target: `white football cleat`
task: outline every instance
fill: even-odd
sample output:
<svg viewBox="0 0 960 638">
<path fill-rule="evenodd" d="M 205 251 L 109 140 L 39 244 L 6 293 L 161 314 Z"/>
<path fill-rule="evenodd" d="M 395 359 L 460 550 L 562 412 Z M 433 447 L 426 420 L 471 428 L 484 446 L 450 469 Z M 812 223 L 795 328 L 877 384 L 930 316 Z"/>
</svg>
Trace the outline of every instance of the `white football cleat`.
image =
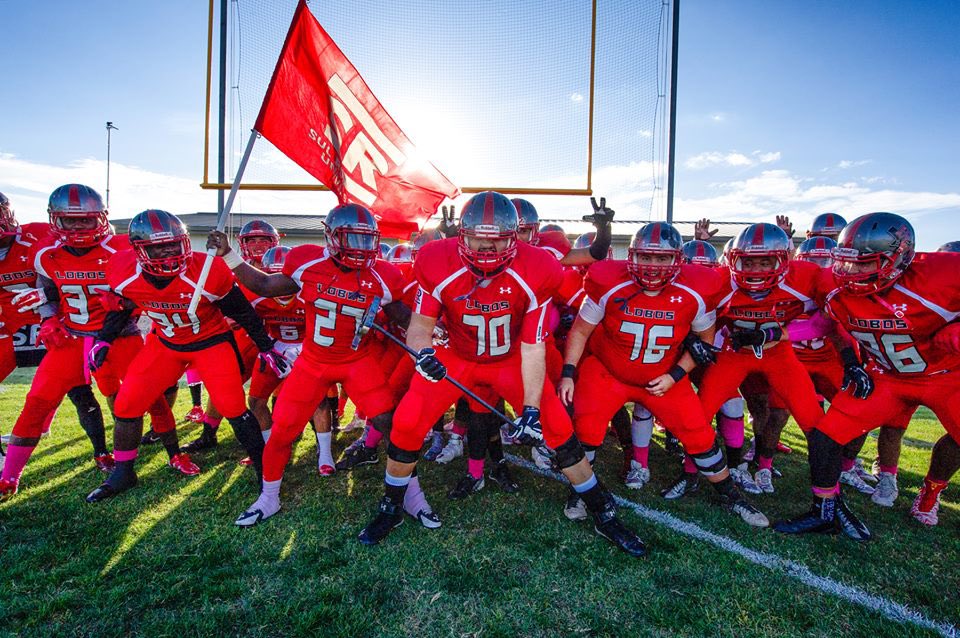
<svg viewBox="0 0 960 638">
<path fill-rule="evenodd" d="M 446 464 L 459 457 L 463 456 L 463 437 L 455 433 L 451 433 L 450 437 L 443 449 L 436 457 L 435 462 L 439 464 Z"/>
<path fill-rule="evenodd" d="M 252 527 L 278 513 L 281 508 L 281 504 L 278 498 L 269 498 L 262 494 L 255 502 L 243 513 L 235 520 L 235 525 L 242 527 Z"/>
<path fill-rule="evenodd" d="M 869 495 L 873 495 L 875 491 L 875 488 L 867 483 L 863 479 L 854 467 L 847 471 L 842 472 L 839 479 L 841 483 L 852 487 L 862 494 Z"/>
<path fill-rule="evenodd" d="M 885 472 L 880 472 L 878 476 L 878 483 L 873 494 L 870 499 L 876 504 L 885 507 L 892 507 L 898 496 L 897 474 Z"/>
<path fill-rule="evenodd" d="M 735 484 L 744 492 L 750 494 L 758 494 L 763 493 L 761 489 L 754 481 L 752 476 L 747 468 L 747 463 L 743 462 L 739 466 L 729 469 L 731 477 L 733 478 Z"/>
<path fill-rule="evenodd" d="M 632 459 L 630 469 L 627 474 L 625 481 L 626 488 L 635 489 L 641 489 L 651 480 L 651 474 L 649 468 L 644 467 L 638 462 Z"/>
<path fill-rule="evenodd" d="M 768 468 L 764 468 L 757 471 L 754 476 L 755 483 L 762 493 L 771 494 L 775 492 L 773 481 L 773 474 L 772 470 Z"/>
<path fill-rule="evenodd" d="M 538 468 L 546 470 L 553 470 L 553 465 L 551 457 L 545 445 L 542 444 L 531 447 L 531 459 Z"/>
</svg>

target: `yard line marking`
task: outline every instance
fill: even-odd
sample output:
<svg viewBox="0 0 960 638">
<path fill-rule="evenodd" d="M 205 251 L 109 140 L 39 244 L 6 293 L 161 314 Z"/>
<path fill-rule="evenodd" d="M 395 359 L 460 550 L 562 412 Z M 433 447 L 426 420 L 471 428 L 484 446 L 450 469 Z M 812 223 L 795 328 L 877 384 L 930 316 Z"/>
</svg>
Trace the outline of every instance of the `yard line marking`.
<svg viewBox="0 0 960 638">
<path fill-rule="evenodd" d="M 824 576 L 818 576 L 803 564 L 782 558 L 774 554 L 752 550 L 732 539 L 706 530 L 697 525 L 660 510 L 650 508 L 617 495 L 612 495 L 617 504 L 632 511 L 641 517 L 684 535 L 704 541 L 772 571 L 781 572 L 819 591 L 845 600 L 876 612 L 893 621 L 910 624 L 939 633 L 946 638 L 958 638 L 960 631 L 954 624 L 931 620 L 921 613 L 904 605 L 870 593 L 860 588 L 844 584 Z M 561 474 L 539 468 L 534 463 L 507 453 L 506 458 L 510 463 L 561 482 L 568 482 Z"/>
</svg>

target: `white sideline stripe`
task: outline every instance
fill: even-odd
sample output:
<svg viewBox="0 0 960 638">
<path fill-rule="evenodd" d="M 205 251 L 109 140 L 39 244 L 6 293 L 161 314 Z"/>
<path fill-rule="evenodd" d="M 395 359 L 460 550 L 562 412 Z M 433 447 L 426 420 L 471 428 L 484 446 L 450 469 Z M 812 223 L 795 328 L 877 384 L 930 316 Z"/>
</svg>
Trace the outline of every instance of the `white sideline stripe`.
<svg viewBox="0 0 960 638">
<path fill-rule="evenodd" d="M 904 605 L 870 593 L 857 587 L 846 585 L 826 577 L 816 575 L 805 565 L 768 553 L 752 550 L 727 537 L 707 531 L 699 526 L 662 511 L 644 506 L 614 494 L 616 504 L 630 509 L 639 516 L 684 535 L 704 541 L 772 571 L 781 572 L 819 591 L 848 601 L 879 613 L 888 619 L 901 623 L 907 623 L 936 632 L 947 638 L 958 638 L 960 630 L 954 625 L 929 619 L 921 613 Z M 511 463 L 539 474 L 563 482 L 567 480 L 560 474 L 539 468 L 531 462 L 508 453 L 505 458 Z"/>
</svg>

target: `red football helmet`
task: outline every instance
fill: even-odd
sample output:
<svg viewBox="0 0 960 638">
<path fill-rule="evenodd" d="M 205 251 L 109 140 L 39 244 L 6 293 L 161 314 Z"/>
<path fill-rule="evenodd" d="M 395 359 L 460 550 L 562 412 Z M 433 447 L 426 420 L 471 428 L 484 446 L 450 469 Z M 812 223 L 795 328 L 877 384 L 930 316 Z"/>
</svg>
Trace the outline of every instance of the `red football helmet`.
<svg viewBox="0 0 960 638">
<path fill-rule="evenodd" d="M 157 276 L 169 278 L 185 271 L 192 253 L 191 242 L 185 225 L 174 215 L 166 211 L 151 209 L 137 214 L 130 222 L 128 234 L 139 264 L 143 271 Z"/>
<path fill-rule="evenodd" d="M 261 266 L 263 271 L 269 273 L 278 273 L 282 272 L 283 266 L 286 258 L 291 249 L 286 246 L 274 246 L 266 251 L 261 258 Z"/>
<path fill-rule="evenodd" d="M 335 262 L 345 268 L 357 270 L 370 268 L 374 265 L 380 254 L 379 242 L 380 235 L 374 215 L 365 207 L 355 204 L 345 204 L 333 208 L 327 215 L 324 225 L 327 248 Z"/>
<path fill-rule="evenodd" d="M 627 268 L 634 279 L 644 290 L 657 291 L 672 283 L 680 271 L 682 262 L 682 249 L 683 243 L 681 235 L 671 224 L 664 222 L 653 222 L 645 225 L 637 232 L 628 250 Z M 641 257 L 670 257 L 669 263 L 641 263 Z"/>
<path fill-rule="evenodd" d="M 458 249 L 461 259 L 475 275 L 486 278 L 494 276 L 509 267 L 517 252 L 517 233 L 519 218 L 514 204 L 504 195 L 490 190 L 475 195 L 462 207 L 460 216 Z M 490 240 L 504 243 L 502 248 L 471 248 L 470 240 Z"/>
<path fill-rule="evenodd" d="M 81 248 L 94 246 L 110 234 L 110 227 L 107 219 L 108 213 L 100 195 L 90 187 L 79 184 L 66 184 L 55 189 L 49 197 L 48 210 L 51 230 L 61 243 L 68 246 Z M 75 228 L 74 223 L 78 220 L 88 220 L 87 228 Z"/>
<path fill-rule="evenodd" d="M 270 224 L 261 220 L 253 220 L 246 223 L 241 229 L 238 235 L 239 251 L 242 258 L 246 261 L 257 261 L 261 260 L 266 251 L 280 245 L 280 236 L 277 230 Z"/>
<path fill-rule="evenodd" d="M 910 223 L 901 216 L 886 212 L 875 212 L 859 217 L 844 228 L 838 240 L 838 245 L 833 252 L 834 257 L 833 272 L 844 289 L 853 294 L 864 295 L 879 292 L 891 286 L 909 266 L 915 256 L 915 233 Z"/>
<path fill-rule="evenodd" d="M 389 263 L 411 263 L 414 261 L 415 253 L 411 244 L 407 243 L 400 243 L 390 249 L 386 259 Z"/>
<path fill-rule="evenodd" d="M 812 222 L 810 230 L 807 231 L 807 237 L 821 236 L 836 240 L 843 229 L 847 224 L 846 220 L 838 214 L 834 213 L 824 213 L 816 216 Z"/>
<path fill-rule="evenodd" d="M 0 235 L 15 232 L 19 225 L 16 219 L 8 198 L 2 193 L 0 193 Z"/>
<path fill-rule="evenodd" d="M 795 255 L 795 260 L 812 262 L 822 267 L 828 268 L 832 266 L 833 262 L 833 251 L 837 245 L 836 241 L 825 236 L 812 236 L 801 243 L 796 250 Z"/>
<path fill-rule="evenodd" d="M 715 267 L 719 265 L 719 261 L 718 254 L 715 247 L 707 241 L 694 239 L 684 243 L 682 247 L 682 259 L 684 263 L 693 264 L 709 267 Z"/>
<path fill-rule="evenodd" d="M 538 243 L 540 221 L 538 213 L 533 204 L 526 200 L 517 198 L 511 200 L 517 210 L 519 220 L 518 229 L 518 233 L 530 233 L 528 243 L 535 245 Z"/>
<path fill-rule="evenodd" d="M 790 254 L 792 247 L 790 239 L 784 231 L 773 223 L 758 223 L 747 227 L 736 237 L 728 255 L 730 269 L 736 284 L 744 290 L 759 291 L 770 289 L 780 283 L 786 275 L 789 266 Z M 754 267 L 747 269 L 745 260 L 755 258 L 769 258 L 775 261 L 770 268 L 761 270 Z"/>
</svg>

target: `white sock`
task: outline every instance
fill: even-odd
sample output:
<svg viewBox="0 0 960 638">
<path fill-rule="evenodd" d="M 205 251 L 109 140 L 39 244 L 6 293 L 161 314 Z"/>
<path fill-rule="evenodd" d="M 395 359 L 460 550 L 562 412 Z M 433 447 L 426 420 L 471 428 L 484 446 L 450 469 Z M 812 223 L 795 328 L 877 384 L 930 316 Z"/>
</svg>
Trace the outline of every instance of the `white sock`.
<svg viewBox="0 0 960 638">
<path fill-rule="evenodd" d="M 332 441 L 332 432 L 316 432 L 318 455 L 318 466 L 325 465 L 334 466 L 331 449 Z"/>
<path fill-rule="evenodd" d="M 633 446 L 641 448 L 649 447 L 654 425 L 652 415 L 648 414 L 638 419 L 635 412 L 634 418 L 631 423 L 631 436 Z"/>
<path fill-rule="evenodd" d="M 265 443 L 268 441 L 270 436 L 271 430 L 270 428 L 269 428 L 265 430 L 261 430 L 261 434 L 264 442 Z"/>
</svg>

